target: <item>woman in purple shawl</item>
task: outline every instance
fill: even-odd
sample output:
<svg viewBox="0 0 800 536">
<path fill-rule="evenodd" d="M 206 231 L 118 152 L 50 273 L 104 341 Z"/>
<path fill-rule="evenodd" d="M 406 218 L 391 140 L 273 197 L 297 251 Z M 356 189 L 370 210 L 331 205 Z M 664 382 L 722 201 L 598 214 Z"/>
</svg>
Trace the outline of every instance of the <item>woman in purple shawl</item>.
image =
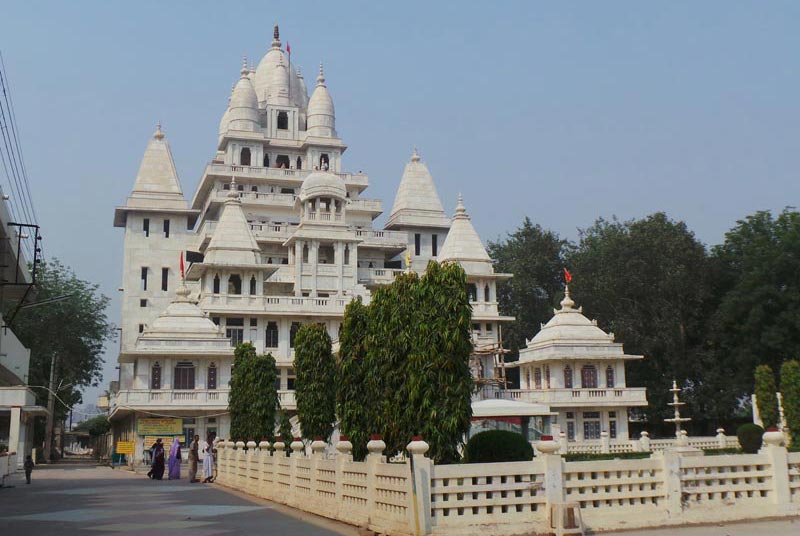
<svg viewBox="0 0 800 536">
<path fill-rule="evenodd" d="M 175 480 L 180 479 L 180 471 L 181 457 L 180 442 L 178 438 L 174 438 L 173 444 L 171 446 L 168 461 L 168 476 L 169 480 Z"/>
</svg>

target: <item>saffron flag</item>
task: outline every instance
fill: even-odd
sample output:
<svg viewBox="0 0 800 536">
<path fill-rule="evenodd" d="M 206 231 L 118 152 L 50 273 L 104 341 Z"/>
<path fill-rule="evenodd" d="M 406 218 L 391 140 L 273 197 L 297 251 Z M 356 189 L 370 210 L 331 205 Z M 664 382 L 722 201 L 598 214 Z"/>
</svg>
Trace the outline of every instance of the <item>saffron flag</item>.
<svg viewBox="0 0 800 536">
<path fill-rule="evenodd" d="M 563 268 L 565 281 L 567 284 L 571 282 L 572 278 L 572 277 L 569 271 L 565 268 Z"/>
<path fill-rule="evenodd" d="M 180 271 L 182 280 L 186 279 L 185 278 L 185 270 L 183 252 L 181 252 L 180 255 Z"/>
<path fill-rule="evenodd" d="M 287 40 L 286 50 L 289 55 L 291 55 L 291 48 L 289 43 Z"/>
</svg>

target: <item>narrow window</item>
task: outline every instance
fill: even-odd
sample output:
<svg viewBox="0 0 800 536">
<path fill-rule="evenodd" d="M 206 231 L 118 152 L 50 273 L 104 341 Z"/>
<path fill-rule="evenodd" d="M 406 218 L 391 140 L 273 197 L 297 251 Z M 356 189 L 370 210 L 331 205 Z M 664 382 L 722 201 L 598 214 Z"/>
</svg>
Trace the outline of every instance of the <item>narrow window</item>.
<svg viewBox="0 0 800 536">
<path fill-rule="evenodd" d="M 431 244 L 432 246 L 432 256 L 436 257 L 438 254 L 438 235 L 434 234 L 433 234 L 431 238 L 432 240 Z"/>
<path fill-rule="evenodd" d="M 526 372 L 526 388 L 529 389 L 531 388 L 531 380 L 530 369 L 527 369 Z"/>
<path fill-rule="evenodd" d="M 473 323 L 472 326 L 472 330 L 478 334 L 480 334 L 481 329 L 479 323 Z"/>
<path fill-rule="evenodd" d="M 279 337 L 279 333 L 278 326 L 276 322 L 268 322 L 266 329 L 265 336 L 265 348 L 278 348 Z"/>
<path fill-rule="evenodd" d="M 298 156 L 296 160 L 296 169 L 300 170 L 301 168 L 302 170 L 302 161 L 301 157 Z"/>
<path fill-rule="evenodd" d="M 211 363 L 208 368 L 207 373 L 207 382 L 206 389 L 213 390 L 217 389 L 217 368 L 215 363 Z"/>
<path fill-rule="evenodd" d="M 226 337 L 229 337 L 231 341 L 231 346 L 236 346 L 244 341 L 244 318 L 226 318 Z"/>
<path fill-rule="evenodd" d="M 279 111 L 277 118 L 277 129 L 282 130 L 288 130 L 288 114 L 284 111 Z"/>
<path fill-rule="evenodd" d="M 299 322 L 292 322 L 292 323 L 290 327 L 290 348 L 294 348 L 295 338 L 298 331 L 301 325 Z"/>
<path fill-rule="evenodd" d="M 290 167 L 290 163 L 289 156 L 287 155 L 279 155 L 276 159 L 276 167 L 284 169 L 288 169 Z"/>
<path fill-rule="evenodd" d="M 258 190 L 258 187 L 256 186 L 251 186 L 251 192 L 256 192 L 257 194 Z"/>
<path fill-rule="evenodd" d="M 537 389 L 542 389 L 542 373 L 540 368 L 535 368 L 534 371 L 534 388 Z"/>
<path fill-rule="evenodd" d="M 195 389 L 195 368 L 193 362 L 178 362 L 174 369 L 174 389 L 183 390 Z"/>
<path fill-rule="evenodd" d="M 327 170 L 329 166 L 329 157 L 327 153 L 324 153 L 320 155 L 319 166 L 321 170 Z"/>
<path fill-rule="evenodd" d="M 609 423 L 609 435 L 611 439 L 616 439 L 617 437 L 617 424 L 616 420 L 611 420 Z"/>
<path fill-rule="evenodd" d="M 288 370 L 287 368 L 287 389 L 290 390 L 294 390 L 295 388 L 295 378 L 296 378 L 294 369 L 293 368 L 289 368 Z"/>
<path fill-rule="evenodd" d="M 159 362 L 155 362 L 151 368 L 151 389 L 156 390 L 161 389 L 161 367 Z"/>
<path fill-rule="evenodd" d="M 161 285 L 162 291 L 168 291 L 168 286 L 169 268 L 165 267 L 163 268 L 162 269 L 162 280 Z"/>
<path fill-rule="evenodd" d="M 467 290 L 468 298 L 470 302 L 476 302 L 477 300 L 477 288 L 476 284 L 472 283 L 468 283 L 467 286 Z"/>
<path fill-rule="evenodd" d="M 141 290 L 143 291 L 147 291 L 148 275 L 148 268 L 146 267 L 142 267 L 141 270 Z"/>
<path fill-rule="evenodd" d="M 487 302 L 491 301 L 490 298 L 490 288 L 488 284 L 484 286 L 484 301 Z"/>
<path fill-rule="evenodd" d="M 163 228 L 164 238 L 169 238 L 170 234 L 170 221 L 169 219 L 165 219 L 163 223 Z"/>
<path fill-rule="evenodd" d="M 594 365 L 584 365 L 581 370 L 581 387 L 595 389 L 598 385 L 597 370 Z"/>
<path fill-rule="evenodd" d="M 614 371 L 613 367 L 609 365 L 606 370 L 606 387 L 608 388 L 612 388 L 615 386 L 615 382 Z"/>
<path fill-rule="evenodd" d="M 349 266 L 350 262 L 350 254 L 349 245 L 345 245 L 344 252 L 344 264 Z"/>
<path fill-rule="evenodd" d="M 241 295 L 242 285 L 241 277 L 237 274 L 233 274 L 229 276 L 228 283 L 228 291 L 227 289 L 228 294 L 237 295 Z"/>
<path fill-rule="evenodd" d="M 267 167 L 268 169 L 270 162 L 269 155 L 265 153 L 263 159 L 263 167 Z"/>
<path fill-rule="evenodd" d="M 249 284 L 249 291 L 250 295 L 255 295 L 256 293 L 256 280 L 254 276 L 251 276 L 251 278 Z"/>
<path fill-rule="evenodd" d="M 564 387 L 570 389 L 573 387 L 573 375 L 571 367 L 568 364 L 564 369 Z"/>
<path fill-rule="evenodd" d="M 546 389 L 550 389 L 551 387 L 551 381 L 550 370 L 549 365 L 545 365 L 544 368 L 544 384 Z"/>
<path fill-rule="evenodd" d="M 143 333 L 145 325 L 140 323 L 138 327 L 139 333 Z"/>
<path fill-rule="evenodd" d="M 143 221 L 143 230 L 145 237 L 149 237 L 150 229 L 150 222 L 149 218 L 144 218 Z"/>
<path fill-rule="evenodd" d="M 213 293 L 215 294 L 219 294 L 220 292 L 220 279 L 218 274 L 216 274 L 213 280 Z"/>
<path fill-rule="evenodd" d="M 486 326 L 486 331 L 488 332 L 492 332 L 493 330 L 493 324 L 491 323 L 487 323 Z"/>
<path fill-rule="evenodd" d="M 147 299 L 140 299 L 140 307 L 144 308 L 147 307 Z"/>
<path fill-rule="evenodd" d="M 245 166 L 250 166 L 251 162 L 251 153 L 249 148 L 246 147 L 241 149 L 240 158 L 240 165 Z"/>
<path fill-rule="evenodd" d="M 415 233 L 415 256 L 419 256 L 420 255 L 421 247 L 421 234 L 419 233 Z"/>
<path fill-rule="evenodd" d="M 575 425 L 574 421 L 568 421 L 567 426 L 567 438 L 570 442 L 575 440 Z"/>
</svg>

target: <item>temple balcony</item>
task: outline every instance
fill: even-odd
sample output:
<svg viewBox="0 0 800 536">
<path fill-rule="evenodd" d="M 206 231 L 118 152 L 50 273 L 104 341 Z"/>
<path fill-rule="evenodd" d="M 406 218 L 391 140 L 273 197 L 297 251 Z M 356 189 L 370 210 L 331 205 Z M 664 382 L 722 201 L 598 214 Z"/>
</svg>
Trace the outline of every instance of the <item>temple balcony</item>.
<svg viewBox="0 0 800 536">
<path fill-rule="evenodd" d="M 366 247 L 383 248 L 395 250 L 402 250 L 408 248 L 408 233 L 401 231 L 392 231 L 365 229 L 355 229 L 356 237 L 362 240 L 359 247 Z"/>
<path fill-rule="evenodd" d="M 259 313 L 305 315 L 311 316 L 320 315 L 342 315 L 346 306 L 352 298 L 351 296 L 317 297 L 241 295 L 217 294 L 206 294 L 200 297 L 200 305 L 203 310 L 215 313 L 228 313 L 232 314 L 245 313 L 257 314 Z"/>
<path fill-rule="evenodd" d="M 357 198 L 359 199 L 349 199 L 347 203 L 347 210 L 355 212 L 366 212 L 372 214 L 375 218 L 383 212 L 382 202 L 378 199 Z"/>
<path fill-rule="evenodd" d="M 112 410 L 163 407 L 171 408 L 185 406 L 189 407 L 204 406 L 227 408 L 228 404 L 228 389 L 209 390 L 205 389 L 182 390 L 168 389 L 152 390 L 148 389 L 121 390 L 114 394 L 111 401 Z"/>
<path fill-rule="evenodd" d="M 498 390 L 484 394 L 483 398 L 499 398 L 531 403 L 538 403 L 558 407 L 625 406 L 647 406 L 646 388 L 640 387 L 621 387 L 619 388 L 602 388 L 590 389 L 582 388 L 568 389 L 564 388 L 548 389 L 518 389 Z"/>
<path fill-rule="evenodd" d="M 397 274 L 402 273 L 402 269 L 370 268 L 358 268 L 358 283 L 366 285 L 384 285 L 389 284 L 393 281 Z"/>
</svg>

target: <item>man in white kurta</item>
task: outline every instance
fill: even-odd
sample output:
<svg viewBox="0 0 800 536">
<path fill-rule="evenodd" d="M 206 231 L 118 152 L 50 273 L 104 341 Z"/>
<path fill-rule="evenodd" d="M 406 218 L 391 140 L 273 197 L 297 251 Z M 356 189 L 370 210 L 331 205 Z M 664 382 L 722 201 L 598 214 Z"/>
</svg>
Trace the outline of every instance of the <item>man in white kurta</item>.
<svg viewBox="0 0 800 536">
<path fill-rule="evenodd" d="M 201 442 L 200 448 L 203 455 L 203 471 L 204 483 L 209 483 L 213 481 L 213 444 L 209 441 L 206 440 Z"/>
</svg>

